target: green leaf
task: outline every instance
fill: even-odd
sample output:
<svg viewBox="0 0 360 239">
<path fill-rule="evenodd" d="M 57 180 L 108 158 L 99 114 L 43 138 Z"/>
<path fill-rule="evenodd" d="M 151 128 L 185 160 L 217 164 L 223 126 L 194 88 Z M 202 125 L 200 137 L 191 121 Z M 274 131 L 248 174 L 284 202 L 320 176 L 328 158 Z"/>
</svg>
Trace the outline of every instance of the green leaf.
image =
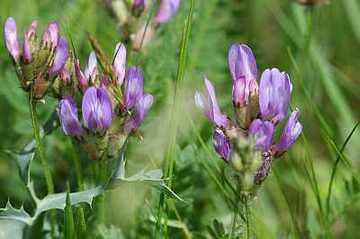
<svg viewBox="0 0 360 239">
<path fill-rule="evenodd" d="M 39 201 L 38 206 L 35 213 L 34 218 L 36 218 L 43 212 L 53 209 L 57 209 L 64 210 L 66 205 L 66 193 L 58 193 L 56 194 L 51 194 L 46 196 L 46 197 Z M 87 190 L 84 191 L 71 193 L 69 194 L 70 198 L 70 204 L 73 206 L 80 203 L 86 203 L 90 205 L 91 206 L 94 198 L 104 192 L 104 188 L 103 186 L 100 186 Z"/>
<path fill-rule="evenodd" d="M 0 209 L 0 239 L 21 239 L 23 236 L 23 231 L 26 225 L 28 225 L 32 223 L 32 219 L 31 217 L 22 207 L 19 209 L 14 208 L 9 201 L 8 201 L 5 208 Z"/>
<path fill-rule="evenodd" d="M 64 219 L 65 237 L 67 239 L 71 239 L 75 238 L 75 233 L 74 220 L 71 202 L 70 198 L 69 187 L 68 185 L 68 190 L 66 194 L 66 204 L 64 212 Z"/>
<path fill-rule="evenodd" d="M 5 220 L 12 220 L 20 222 L 24 224 L 31 224 L 32 220 L 31 216 L 25 211 L 23 207 L 22 207 L 19 209 L 14 208 L 9 201 L 8 201 L 5 208 L 1 208 L 0 211 L 0 221 Z"/>
<path fill-rule="evenodd" d="M 23 231 L 25 226 L 26 225 L 18 221 L 8 220 L 1 220 L 0 223 L 0 239 L 22 239 L 23 237 Z"/>
</svg>

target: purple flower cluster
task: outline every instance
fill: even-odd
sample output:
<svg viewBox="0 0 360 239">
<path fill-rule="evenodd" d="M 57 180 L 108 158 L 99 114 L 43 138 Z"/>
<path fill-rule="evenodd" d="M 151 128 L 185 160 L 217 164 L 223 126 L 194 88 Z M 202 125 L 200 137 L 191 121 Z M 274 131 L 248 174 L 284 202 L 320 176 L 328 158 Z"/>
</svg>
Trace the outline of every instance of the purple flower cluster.
<svg viewBox="0 0 360 239">
<path fill-rule="evenodd" d="M 80 68 L 80 63 L 77 58 L 74 63 L 75 74 L 78 81 L 79 90 L 82 96 L 81 104 L 82 124 L 78 114 L 78 110 L 73 96 L 66 96 L 61 99 L 58 106 L 58 113 L 63 131 L 67 135 L 75 137 L 82 142 L 87 145 L 93 140 L 92 136 L 97 135 L 102 139 L 117 138 L 128 135 L 138 128 L 153 103 L 153 97 L 149 94 L 144 94 L 144 78 L 142 70 L 136 66 L 131 66 L 126 72 L 126 48 L 122 43 L 118 43 L 115 48 L 112 67 L 115 78 L 113 81 L 109 75 L 102 73 L 98 70 L 96 54 L 92 52 L 89 57 L 87 64 L 83 72 Z M 113 122 L 119 123 L 112 128 Z M 109 140 L 108 144 L 114 144 Z M 99 158 L 97 156 L 92 158 Z"/>
<path fill-rule="evenodd" d="M 4 29 L 4 36 L 7 49 L 15 65 L 18 76 L 22 84 L 22 88 L 27 91 L 32 90 L 35 97 L 38 98 L 42 98 L 46 92 L 52 80 L 57 76 L 67 76 L 66 72 L 65 65 L 69 58 L 69 52 L 67 40 L 60 36 L 59 24 L 54 21 L 49 23 L 43 34 L 40 42 L 38 41 L 37 30 L 38 22 L 34 20 L 24 35 L 22 48 L 20 45 L 18 39 L 16 23 L 12 17 L 8 17 L 5 22 Z"/>
<path fill-rule="evenodd" d="M 114 83 L 108 80 L 108 76 L 99 73 L 97 66 L 97 60 L 94 51 L 90 54 L 87 66 L 83 73 L 80 68 L 79 60 L 76 60 L 74 65 L 80 89 L 83 93 L 82 100 L 82 114 L 83 124 L 85 128 L 93 132 L 104 132 L 112 126 L 113 117 L 118 115 L 121 116 L 125 115 L 123 126 L 124 132 L 128 134 L 139 127 L 149 109 L 153 102 L 153 97 L 149 94 L 144 94 L 144 78 L 142 70 L 136 66 L 132 66 L 127 70 L 125 78 L 126 51 L 125 47 L 122 43 L 118 43 L 115 49 L 113 64 L 113 70 L 115 73 L 117 81 Z M 84 132 L 77 114 L 77 109 L 71 96 L 65 96 L 59 103 L 58 110 L 63 130 L 67 135 L 79 137 Z M 123 94 L 115 94 L 121 90 L 124 79 Z M 122 95 L 121 100 L 118 100 L 120 95 Z M 122 109 L 119 114 L 117 109 Z"/>
<path fill-rule="evenodd" d="M 195 92 L 195 100 L 197 107 L 216 125 L 213 136 L 213 143 L 216 151 L 227 163 L 232 153 L 232 142 L 234 136 L 231 132 L 237 132 L 236 137 L 247 137 L 255 140 L 257 150 L 261 151 L 264 155 L 263 164 L 268 164 L 271 157 L 279 157 L 292 146 L 302 131 L 302 126 L 298 120 L 299 109 L 295 109 L 290 115 L 280 138 L 277 143 L 274 143 L 274 133 L 278 123 L 287 116 L 292 87 L 288 74 L 275 68 L 271 69 L 266 69 L 261 76 L 259 87 L 257 81 L 257 68 L 255 58 L 250 48 L 244 44 L 233 44 L 229 50 L 228 59 L 228 63 L 233 83 L 232 96 L 233 104 L 236 115 L 236 122 L 231 121 L 225 114 L 221 112 L 216 99 L 214 87 L 208 79 L 205 79 L 205 86 L 207 93 L 206 97 L 201 93 Z M 269 172 L 261 172 L 261 167 L 258 172 L 264 176 Z"/>
</svg>

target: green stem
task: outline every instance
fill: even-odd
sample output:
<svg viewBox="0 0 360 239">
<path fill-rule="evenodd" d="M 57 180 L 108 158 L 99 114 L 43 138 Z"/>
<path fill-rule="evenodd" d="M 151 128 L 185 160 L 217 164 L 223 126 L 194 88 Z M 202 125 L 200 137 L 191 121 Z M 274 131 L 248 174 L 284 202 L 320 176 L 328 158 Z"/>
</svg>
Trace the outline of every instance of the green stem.
<svg viewBox="0 0 360 239">
<path fill-rule="evenodd" d="M 246 238 L 249 239 L 250 239 L 251 231 L 251 211 L 249 205 L 249 201 L 248 196 L 245 196 L 245 207 L 246 223 Z"/>
<path fill-rule="evenodd" d="M 74 165 L 75 175 L 77 182 L 78 186 L 78 190 L 80 191 L 84 190 L 83 178 L 82 176 L 81 161 L 78 152 L 76 152 L 76 149 L 74 141 L 71 141 L 72 145 L 72 157 Z M 85 218 L 84 208 L 81 204 L 78 210 L 78 216 L 80 220 L 79 223 L 80 229 L 79 231 L 80 237 L 83 237 L 85 234 L 87 230 Z"/>
<path fill-rule="evenodd" d="M 32 94 L 31 92 L 29 99 L 29 107 L 31 118 L 34 136 L 35 138 L 37 154 L 41 161 L 44 172 L 47 188 L 49 194 L 53 194 L 54 192 L 54 186 L 52 178 L 50 169 L 46 158 L 45 153 L 42 142 L 42 138 L 40 133 L 40 129 L 38 121 L 38 117 L 36 109 L 36 102 L 33 98 Z M 51 234 L 52 238 L 55 238 L 55 232 L 56 216 L 54 212 L 50 214 Z"/>
</svg>

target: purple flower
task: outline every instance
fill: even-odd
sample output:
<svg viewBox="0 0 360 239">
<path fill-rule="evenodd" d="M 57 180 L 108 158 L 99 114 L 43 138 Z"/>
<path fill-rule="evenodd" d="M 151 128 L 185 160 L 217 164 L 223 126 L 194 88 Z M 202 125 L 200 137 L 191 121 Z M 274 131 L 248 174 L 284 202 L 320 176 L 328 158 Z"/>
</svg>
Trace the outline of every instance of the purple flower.
<svg viewBox="0 0 360 239">
<path fill-rule="evenodd" d="M 269 69 L 265 70 L 261 77 L 259 93 L 259 103 L 260 107 L 261 115 L 264 120 L 270 120 L 275 124 L 283 119 L 286 115 L 288 110 L 288 106 L 290 99 L 292 88 L 292 86 L 288 76 L 285 72 L 280 72 L 278 69 L 274 68 L 270 70 Z"/>
<path fill-rule="evenodd" d="M 154 18 L 155 22 L 160 23 L 164 23 L 168 21 L 175 15 L 180 4 L 180 0 L 161 0 L 159 8 L 157 13 L 155 17 Z"/>
<path fill-rule="evenodd" d="M 145 6 L 145 0 L 134 0 L 132 5 L 132 9 L 135 10 L 142 8 L 146 7 Z"/>
<path fill-rule="evenodd" d="M 114 53 L 113 60 L 113 68 L 115 73 L 116 73 L 118 85 L 121 86 L 123 82 L 125 76 L 126 62 L 126 49 L 124 45 L 125 44 L 119 43 L 116 46 Z"/>
<path fill-rule="evenodd" d="M 37 20 L 33 20 L 27 32 L 25 33 L 29 36 L 27 37 L 30 38 L 34 36 L 36 36 L 36 32 L 38 24 L 38 21 Z"/>
<path fill-rule="evenodd" d="M 143 120 L 146 114 L 152 105 L 153 103 L 153 96 L 149 94 L 146 94 L 142 96 L 140 100 L 136 103 L 135 108 L 130 117 L 125 123 L 124 128 L 127 133 L 129 133 L 135 129 L 139 127 L 139 126 Z"/>
<path fill-rule="evenodd" d="M 256 61 L 254 56 L 251 50 L 247 45 L 243 44 L 233 44 L 230 48 L 228 54 L 228 63 L 230 71 L 233 81 L 233 102 L 234 106 L 238 107 L 242 107 L 248 104 L 249 100 L 249 96 L 255 89 L 257 92 L 257 88 L 253 89 L 255 87 L 249 87 L 252 86 L 257 85 L 256 81 L 257 75 L 257 70 Z"/>
<path fill-rule="evenodd" d="M 57 46 L 59 38 L 59 26 L 57 22 L 55 21 L 51 22 L 50 22 L 47 27 L 43 34 L 43 42 L 46 47 L 53 49 Z"/>
<path fill-rule="evenodd" d="M 250 124 L 249 131 L 248 130 L 249 136 L 255 137 L 256 145 L 257 149 L 262 151 L 263 152 L 267 152 L 270 148 L 272 141 L 274 130 L 274 126 L 271 122 L 267 121 L 263 121 L 259 119 L 256 119 Z"/>
<path fill-rule="evenodd" d="M 225 161 L 227 161 L 229 160 L 230 152 L 231 152 L 230 141 L 226 136 L 223 131 L 219 128 L 215 128 L 213 135 L 213 144 L 216 151 Z"/>
<path fill-rule="evenodd" d="M 257 76 L 257 70 L 256 61 L 252 51 L 247 45 L 243 44 L 233 44 L 230 48 L 228 54 L 228 63 L 231 75 L 234 81 L 240 79 L 240 78 L 244 78 L 247 83 L 251 81 L 252 80 L 256 80 Z"/>
<path fill-rule="evenodd" d="M 16 63 L 19 63 L 20 54 L 21 54 L 19 45 L 17 37 L 17 31 L 16 24 L 15 20 L 11 17 L 8 17 L 6 20 L 4 27 L 4 34 L 6 46 L 8 50 L 8 51 Z"/>
<path fill-rule="evenodd" d="M 37 20 L 33 20 L 27 32 L 26 31 L 24 35 L 23 52 L 23 58 L 26 63 L 28 63 L 32 62 L 32 52 L 30 40 L 35 37 L 36 33 L 37 26 L 38 24 Z"/>
<path fill-rule="evenodd" d="M 60 121 L 63 130 L 66 135 L 73 136 L 79 136 L 81 135 L 83 131 L 80 122 L 79 123 L 77 108 L 75 102 L 72 97 L 68 96 L 69 97 L 66 97 L 60 101 L 58 106 L 57 111 Z"/>
<path fill-rule="evenodd" d="M 84 76 L 88 79 L 95 77 L 97 73 L 97 61 L 95 52 L 91 52 L 89 56 L 88 62 L 85 68 L 84 72 Z"/>
<path fill-rule="evenodd" d="M 202 93 L 196 92 L 195 95 L 195 102 L 198 108 L 203 111 L 206 116 L 215 124 L 220 127 L 227 127 L 229 123 L 226 115 L 221 112 L 218 105 L 216 97 L 214 88 L 210 81 L 209 80 L 205 78 L 204 82 L 207 90 L 207 98 L 204 97 Z"/>
<path fill-rule="evenodd" d="M 69 56 L 69 53 L 68 44 L 65 38 L 61 37 L 60 36 L 56 49 L 53 62 L 51 66 L 48 71 L 49 75 L 53 76 L 61 72 Z"/>
<path fill-rule="evenodd" d="M 128 109 L 129 109 L 135 106 L 138 101 L 143 97 L 144 79 L 143 73 L 141 69 L 139 67 L 133 66 L 128 69 L 126 75 L 124 89 L 124 106 Z"/>
<path fill-rule="evenodd" d="M 298 115 L 299 111 L 300 110 L 296 109 L 291 114 L 289 118 L 287 123 L 284 128 L 280 139 L 278 143 L 275 148 L 276 150 L 276 154 L 281 154 L 289 149 L 289 148 L 296 140 L 300 134 L 302 130 L 302 126 L 298 120 Z"/>
<path fill-rule="evenodd" d="M 233 83 L 232 93 L 233 103 L 235 107 L 242 107 L 246 105 L 248 101 L 249 91 L 249 87 L 247 87 L 246 81 L 244 77 L 241 77 L 241 78 L 234 80 Z"/>
<path fill-rule="evenodd" d="M 80 88 L 83 91 L 81 92 L 85 92 L 88 87 L 88 80 L 85 76 L 83 72 L 82 72 L 80 68 L 80 64 L 79 59 L 76 59 L 74 65 L 76 75 L 78 79 Z"/>
<path fill-rule="evenodd" d="M 84 123 L 85 127 L 94 131 L 103 130 L 109 128 L 112 122 L 112 103 L 109 94 L 105 88 L 89 87 L 86 91 L 83 97 L 82 102 L 82 111 Z"/>
</svg>

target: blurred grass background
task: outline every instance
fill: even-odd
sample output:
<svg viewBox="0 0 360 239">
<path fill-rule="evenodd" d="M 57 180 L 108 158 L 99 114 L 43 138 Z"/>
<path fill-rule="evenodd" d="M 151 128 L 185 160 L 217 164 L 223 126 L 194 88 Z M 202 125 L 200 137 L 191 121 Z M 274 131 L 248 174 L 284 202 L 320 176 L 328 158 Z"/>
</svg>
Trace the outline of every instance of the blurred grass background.
<svg viewBox="0 0 360 239">
<path fill-rule="evenodd" d="M 333 166 L 338 156 L 349 158 L 352 166 L 347 167 L 340 163 L 336 175 L 330 207 L 329 226 L 334 238 L 357 238 L 360 209 L 359 179 L 360 133 L 355 131 L 343 155 L 337 152 L 360 117 L 359 73 L 360 63 L 360 2 L 356 0 L 329 0 L 311 9 L 300 5 L 294 0 L 196 0 L 185 80 L 181 96 L 180 133 L 178 139 L 174 189 L 187 203 L 176 202 L 176 206 L 182 221 L 192 233 L 194 238 L 205 238 L 207 228 L 215 218 L 226 224 L 231 220 L 230 210 L 225 205 L 217 187 L 203 165 L 223 167 L 223 163 L 216 155 L 211 145 L 211 126 L 194 107 L 193 96 L 194 91 L 201 88 L 204 74 L 214 82 L 222 109 L 232 115 L 231 82 L 227 64 L 227 49 L 234 42 L 247 43 L 253 50 L 257 59 L 259 75 L 265 68 L 276 67 L 289 73 L 293 84 L 291 107 L 299 107 L 305 136 L 299 140 L 289 153 L 274 164 L 272 173 L 263 185 L 258 197 L 253 203 L 254 230 L 258 238 L 321 238 L 325 236 L 322 219 L 325 209 L 327 192 Z M 189 1 L 183 0 L 178 14 L 171 22 L 160 27 L 153 41 L 140 53 L 135 53 L 128 64 L 139 64 L 145 71 L 145 90 L 154 94 L 155 103 L 141 129 L 144 136 L 144 142 L 132 139 L 127 153 L 130 173 L 145 168 L 160 168 L 169 134 L 166 124 L 172 97 L 177 65 L 177 57 L 182 28 L 189 9 Z M 87 32 L 94 33 L 107 53 L 111 55 L 115 44 L 122 40 L 116 20 L 109 15 L 100 0 L 0 0 L 0 21 L 2 25 L 7 16 L 12 16 L 17 20 L 19 36 L 34 18 L 39 20 L 41 32 L 50 20 L 60 21 L 63 34 L 72 38 L 83 66 L 91 49 L 86 37 Z M 108 225 L 115 225 L 112 229 L 105 230 L 107 235 L 121 230 L 126 238 L 150 238 L 154 225 L 150 216 L 155 214 L 159 192 L 146 185 L 125 185 L 107 194 Z M 18 149 L 31 138 L 31 127 L 26 96 L 21 90 L 3 42 L 0 40 L 0 136 L 0 149 Z M 70 153 L 72 149 L 70 141 L 59 131 L 46 139 L 46 150 L 52 166 L 57 192 L 64 191 L 66 181 L 74 175 Z M 0 201 L 2 207 L 9 198 L 18 205 L 27 200 L 25 190 L 18 176 L 15 161 L 3 152 L 0 156 Z M 38 191 L 46 192 L 40 165 L 35 161 L 33 168 Z M 39 108 L 44 121 L 56 105 L 55 100 L 50 99 Z M 183 238 L 182 230 L 174 227 L 170 229 L 171 238 Z M 196 130 L 191 127 L 189 117 L 195 122 Z M 88 165 L 86 155 L 82 155 L 83 164 Z M 199 140 L 199 136 L 205 142 L 206 148 Z M 313 164 L 313 174 L 309 173 Z"/>
</svg>

